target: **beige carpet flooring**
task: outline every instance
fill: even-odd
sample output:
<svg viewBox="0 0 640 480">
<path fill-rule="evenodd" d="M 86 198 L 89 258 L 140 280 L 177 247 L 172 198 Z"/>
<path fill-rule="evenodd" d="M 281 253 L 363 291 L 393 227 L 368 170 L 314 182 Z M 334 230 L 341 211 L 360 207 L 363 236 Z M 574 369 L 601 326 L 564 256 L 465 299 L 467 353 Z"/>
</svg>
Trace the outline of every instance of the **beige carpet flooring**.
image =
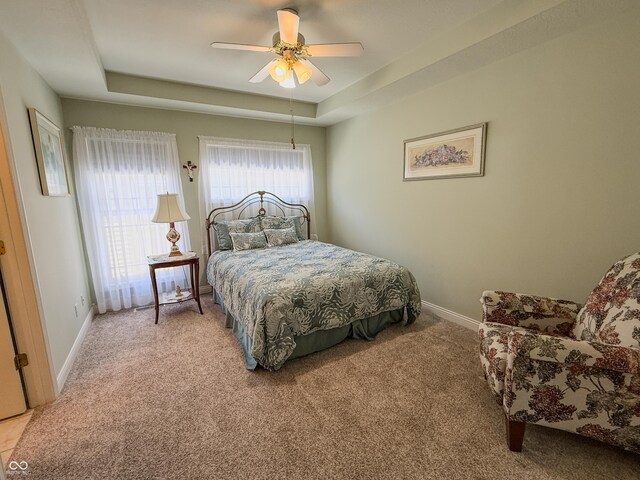
<svg viewBox="0 0 640 480">
<path fill-rule="evenodd" d="M 392 326 L 371 342 L 348 340 L 329 350 L 287 363 L 280 372 L 246 371 L 240 349 L 230 331 L 223 329 L 220 308 L 205 300 L 203 317 L 196 313 L 194 302 L 163 308 L 159 325 L 153 325 L 153 309 L 102 315 L 94 320 L 62 395 L 55 403 L 36 410 L 11 459 L 29 463 L 28 479 L 412 479 L 639 479 L 640 457 L 579 436 L 529 425 L 522 454 L 510 453 L 505 444 L 502 412 L 490 395 L 479 368 L 474 332 L 424 315 L 410 327 Z"/>
</svg>

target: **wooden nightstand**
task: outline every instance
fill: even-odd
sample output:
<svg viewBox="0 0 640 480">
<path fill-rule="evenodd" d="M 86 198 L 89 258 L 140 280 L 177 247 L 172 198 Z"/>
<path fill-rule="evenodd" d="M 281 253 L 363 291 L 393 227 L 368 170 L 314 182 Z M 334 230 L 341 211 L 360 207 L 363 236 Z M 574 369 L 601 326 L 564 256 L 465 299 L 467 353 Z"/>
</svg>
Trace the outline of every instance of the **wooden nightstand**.
<svg viewBox="0 0 640 480">
<path fill-rule="evenodd" d="M 149 256 L 148 261 L 154 296 L 155 312 L 155 324 L 158 323 L 160 305 L 179 303 L 191 300 L 196 300 L 201 315 L 203 313 L 199 293 L 199 256 L 192 252 L 188 252 L 184 255 L 172 257 L 167 255 Z M 190 267 L 190 276 L 191 288 L 183 290 L 184 298 L 176 298 L 174 294 L 172 299 L 165 299 L 162 303 L 159 298 L 155 270 L 163 268 L 172 268 L 187 265 Z"/>
</svg>

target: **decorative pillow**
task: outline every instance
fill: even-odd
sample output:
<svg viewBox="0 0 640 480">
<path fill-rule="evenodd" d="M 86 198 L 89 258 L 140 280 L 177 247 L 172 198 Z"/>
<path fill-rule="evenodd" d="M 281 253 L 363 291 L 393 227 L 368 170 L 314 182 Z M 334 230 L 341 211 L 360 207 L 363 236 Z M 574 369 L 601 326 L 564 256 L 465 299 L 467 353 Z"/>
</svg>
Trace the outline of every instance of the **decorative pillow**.
<svg viewBox="0 0 640 480">
<path fill-rule="evenodd" d="M 294 227 L 293 221 L 286 217 L 272 216 L 264 216 L 260 218 L 262 229 L 281 229 Z"/>
<path fill-rule="evenodd" d="M 261 232 L 238 233 L 230 232 L 230 236 L 233 244 L 233 251 L 236 252 L 244 250 L 257 249 L 267 247 L 267 241 L 264 232 L 260 231 Z"/>
<path fill-rule="evenodd" d="M 219 250 L 229 250 L 233 248 L 233 244 L 229 233 L 252 233 L 261 232 L 262 229 L 258 218 L 250 218 L 252 219 L 225 221 L 219 221 L 214 223 L 214 228 L 216 232 L 217 242 Z"/>
<path fill-rule="evenodd" d="M 306 229 L 307 228 L 303 228 L 303 223 L 305 220 L 303 216 L 290 216 L 286 218 L 292 221 L 294 225 L 296 232 L 298 240 L 302 241 L 303 240 L 307 240 Z"/>
<path fill-rule="evenodd" d="M 270 247 L 272 247 L 296 243 L 299 241 L 294 227 L 293 226 L 289 228 L 273 229 L 265 229 L 264 232 L 266 236 L 268 245 Z"/>
<path fill-rule="evenodd" d="M 578 315 L 574 332 L 576 338 L 601 343 L 640 348 L 640 253 L 636 253 L 619 261 L 610 269 L 590 295 Z"/>
<path fill-rule="evenodd" d="M 261 217 L 261 225 L 263 229 L 281 229 L 294 227 L 295 229 L 298 240 L 305 240 L 306 236 L 303 232 L 302 224 L 303 224 L 304 217 L 300 216 L 289 216 L 285 217 L 271 216 Z"/>
</svg>

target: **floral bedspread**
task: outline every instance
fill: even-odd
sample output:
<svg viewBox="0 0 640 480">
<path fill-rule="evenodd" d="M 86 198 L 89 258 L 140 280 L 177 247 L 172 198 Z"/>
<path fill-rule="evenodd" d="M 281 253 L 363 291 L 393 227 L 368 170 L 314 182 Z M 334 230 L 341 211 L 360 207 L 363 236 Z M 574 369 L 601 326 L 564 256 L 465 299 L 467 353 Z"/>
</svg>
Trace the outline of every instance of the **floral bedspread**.
<svg viewBox="0 0 640 480">
<path fill-rule="evenodd" d="M 207 280 L 217 291 L 231 315 L 244 326 L 252 341 L 251 353 L 255 360 L 267 369 L 278 370 L 295 349 L 294 337 L 311 333 L 315 331 L 335 328 L 388 311 L 406 307 L 408 323 L 413 322 L 420 312 L 421 306 L 420 294 L 415 279 L 408 269 L 390 261 L 318 241 L 305 240 L 291 245 L 235 252 L 218 250 L 210 257 L 207 268 Z"/>
</svg>

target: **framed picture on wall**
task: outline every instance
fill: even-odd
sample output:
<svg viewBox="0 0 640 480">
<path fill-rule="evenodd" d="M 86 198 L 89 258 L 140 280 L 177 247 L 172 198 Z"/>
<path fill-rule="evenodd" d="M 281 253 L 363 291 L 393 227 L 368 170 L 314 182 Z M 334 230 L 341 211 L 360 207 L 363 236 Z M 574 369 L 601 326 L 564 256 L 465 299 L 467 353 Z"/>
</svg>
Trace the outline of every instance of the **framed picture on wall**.
<svg viewBox="0 0 640 480">
<path fill-rule="evenodd" d="M 487 123 L 483 123 L 411 139 L 404 141 L 404 164 L 403 181 L 458 177 L 482 176 L 484 172 L 484 158 Z"/>
<path fill-rule="evenodd" d="M 38 169 L 41 187 L 43 196 L 65 196 L 69 194 L 69 188 L 67 175 L 65 165 L 65 159 L 64 142 L 62 132 L 57 126 L 34 108 L 28 109 Z"/>
</svg>

